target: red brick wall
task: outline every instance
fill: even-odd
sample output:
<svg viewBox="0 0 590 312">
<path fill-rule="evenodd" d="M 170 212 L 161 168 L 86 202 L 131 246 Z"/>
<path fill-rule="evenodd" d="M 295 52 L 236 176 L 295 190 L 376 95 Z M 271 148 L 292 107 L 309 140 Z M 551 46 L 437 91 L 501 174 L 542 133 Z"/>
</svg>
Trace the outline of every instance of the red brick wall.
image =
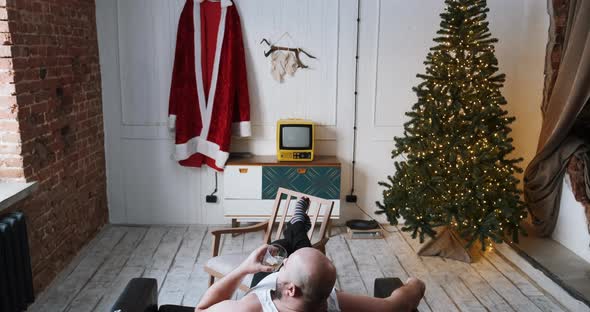
<svg viewBox="0 0 590 312">
<path fill-rule="evenodd" d="M 6 33 L 6 22 L 0 22 L 3 45 L 0 53 L 10 53 L 11 58 L 1 59 L 12 66 L 12 74 L 0 77 L 0 84 L 13 80 L 18 114 L 18 125 L 1 121 L 0 130 L 2 140 L 22 141 L 22 168 L 26 181 L 39 181 L 39 190 L 31 197 L 11 208 L 23 210 L 27 216 L 35 287 L 37 291 L 42 290 L 107 221 L 105 163 L 100 73 L 94 0 L 0 0 L 0 7 L 5 1 L 8 24 L 8 33 Z M 7 96 L 8 101 L 0 106 L 0 115 L 14 118 L 14 113 L 7 108 L 15 104 L 14 96 Z M 20 132 L 20 137 L 11 135 Z M 14 164 L 19 165 L 15 157 Z"/>
</svg>

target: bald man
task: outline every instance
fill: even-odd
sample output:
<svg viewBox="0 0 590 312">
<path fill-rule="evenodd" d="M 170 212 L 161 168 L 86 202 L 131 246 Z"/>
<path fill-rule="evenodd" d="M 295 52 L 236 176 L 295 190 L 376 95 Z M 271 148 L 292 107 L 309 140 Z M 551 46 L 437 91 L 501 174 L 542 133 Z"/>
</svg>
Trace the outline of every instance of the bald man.
<svg viewBox="0 0 590 312">
<path fill-rule="evenodd" d="M 249 311 L 253 312 L 316 311 L 370 312 L 411 311 L 416 308 L 424 294 L 424 283 L 414 278 L 409 279 L 404 286 L 397 289 L 387 298 L 377 298 L 350 294 L 335 290 L 336 271 L 330 260 L 317 250 L 312 248 L 303 248 L 296 251 L 286 259 L 280 270 L 267 276 L 240 300 L 230 300 L 233 294 L 244 277 L 249 274 L 272 271 L 272 267 L 264 266 L 261 262 L 266 251 L 267 245 L 263 245 L 250 254 L 248 258 L 237 268 L 209 288 L 194 311 L 223 311 L 234 312 Z"/>
<path fill-rule="evenodd" d="M 264 245 L 258 248 L 232 272 L 211 286 L 203 296 L 195 311 L 229 311 L 233 312 L 246 311 L 281 311 L 353 311 L 357 312 L 368 311 L 372 312 L 387 311 L 411 311 L 416 308 L 424 294 L 425 288 L 423 281 L 413 278 L 409 279 L 404 286 L 397 289 L 387 298 L 377 298 L 350 294 L 335 290 L 336 269 L 329 259 L 319 251 L 312 248 L 306 234 L 310 226 L 307 214 L 308 199 L 302 197 L 297 204 L 297 211 L 283 234 L 285 238 L 275 242 L 285 247 L 289 255 L 278 272 L 269 274 L 274 269 L 261 263 L 268 246 Z M 234 302 L 230 299 L 244 277 L 249 274 L 255 274 L 251 290 L 241 299 Z"/>
</svg>

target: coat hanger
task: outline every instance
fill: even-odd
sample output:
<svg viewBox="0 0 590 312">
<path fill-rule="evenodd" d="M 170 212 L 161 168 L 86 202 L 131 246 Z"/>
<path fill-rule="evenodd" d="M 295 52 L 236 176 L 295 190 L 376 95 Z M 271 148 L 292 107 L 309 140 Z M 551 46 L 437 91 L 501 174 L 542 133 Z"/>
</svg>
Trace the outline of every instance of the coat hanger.
<svg viewBox="0 0 590 312">
<path fill-rule="evenodd" d="M 297 43 L 296 45 L 292 36 L 291 36 L 289 32 L 284 32 L 278 39 L 273 42 L 273 45 L 277 45 L 282 39 L 286 37 L 288 40 L 289 38 L 289 45 L 293 46 L 297 46 Z"/>
<path fill-rule="evenodd" d="M 292 38 L 288 32 L 284 32 L 274 44 L 271 44 L 269 40 L 263 38 L 260 44 L 265 43 L 270 46 L 269 50 L 264 52 L 265 57 L 270 56 L 273 52 L 278 51 L 283 51 L 294 52 L 296 60 L 298 67 L 303 68 L 309 68 L 309 66 L 303 64 L 300 58 L 300 53 L 302 53 L 313 59 L 317 59 L 316 57 L 310 54 L 304 50 L 300 48 L 294 48 L 274 45 L 287 35 L 292 41 Z"/>
</svg>

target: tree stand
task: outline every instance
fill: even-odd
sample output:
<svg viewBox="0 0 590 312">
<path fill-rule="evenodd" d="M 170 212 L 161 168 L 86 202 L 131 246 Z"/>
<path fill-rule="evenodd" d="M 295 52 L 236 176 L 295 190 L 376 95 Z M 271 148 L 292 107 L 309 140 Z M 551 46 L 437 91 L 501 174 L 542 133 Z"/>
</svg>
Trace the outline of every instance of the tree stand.
<svg viewBox="0 0 590 312">
<path fill-rule="evenodd" d="M 482 246 L 475 242 L 469 249 L 465 248 L 466 243 L 456 232 L 456 231 L 448 227 L 442 227 L 437 229 L 437 233 L 436 237 L 432 239 L 422 246 L 418 252 L 418 255 L 423 256 L 438 256 L 465 262 L 470 263 L 480 258 L 482 254 L 477 250 Z"/>
</svg>

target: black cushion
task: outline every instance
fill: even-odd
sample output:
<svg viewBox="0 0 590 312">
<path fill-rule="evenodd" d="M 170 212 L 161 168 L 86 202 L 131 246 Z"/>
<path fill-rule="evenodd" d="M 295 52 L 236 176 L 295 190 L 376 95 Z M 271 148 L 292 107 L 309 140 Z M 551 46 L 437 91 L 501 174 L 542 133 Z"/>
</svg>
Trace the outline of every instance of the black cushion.
<svg viewBox="0 0 590 312">
<path fill-rule="evenodd" d="M 374 284 L 374 297 L 379 298 L 384 298 L 389 297 L 394 290 L 403 286 L 403 282 L 398 278 L 376 278 Z M 412 311 L 418 311 L 417 309 Z"/>
<path fill-rule="evenodd" d="M 157 280 L 152 278 L 133 278 L 128 284 L 111 309 L 112 312 L 116 311 L 125 312 L 158 312 L 157 295 L 158 297 L 157 288 Z"/>
<path fill-rule="evenodd" d="M 157 295 L 157 283 L 156 279 L 150 278 L 133 278 L 128 284 L 125 289 L 111 309 L 111 311 L 130 312 L 190 312 L 194 311 L 195 307 L 190 307 L 174 305 L 162 305 L 158 311 Z M 403 282 L 398 278 L 376 278 L 374 285 L 374 297 L 381 298 L 387 298 L 396 289 L 403 286 Z"/>
<path fill-rule="evenodd" d="M 174 305 L 162 305 L 159 310 L 159 312 L 192 312 L 196 309 L 193 307 L 182 306 Z"/>
<path fill-rule="evenodd" d="M 384 298 L 389 297 L 394 290 L 404 285 L 402 281 L 398 278 L 376 278 L 374 284 L 374 297 L 379 298 Z"/>
</svg>

